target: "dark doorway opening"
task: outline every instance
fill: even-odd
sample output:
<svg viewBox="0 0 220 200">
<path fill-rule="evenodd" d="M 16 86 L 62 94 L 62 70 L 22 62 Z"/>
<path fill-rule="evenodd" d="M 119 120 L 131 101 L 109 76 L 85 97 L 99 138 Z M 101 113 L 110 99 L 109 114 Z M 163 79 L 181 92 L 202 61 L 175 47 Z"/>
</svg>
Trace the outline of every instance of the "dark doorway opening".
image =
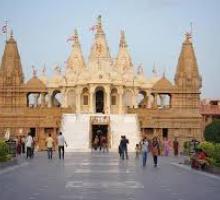
<svg viewBox="0 0 220 200">
<path fill-rule="evenodd" d="M 164 138 L 168 138 L 168 129 L 167 128 L 163 128 L 162 131 L 162 137 Z"/>
<path fill-rule="evenodd" d="M 36 135 L 36 128 L 30 128 L 30 133 L 32 137 L 35 137 Z"/>
<path fill-rule="evenodd" d="M 108 145 L 108 125 L 92 125 L 92 132 L 91 143 L 93 148 L 99 148 L 102 144 L 103 138 L 105 138 L 105 141 Z M 95 144 L 96 143 L 98 144 Z"/>
<path fill-rule="evenodd" d="M 99 113 L 104 113 L 104 92 L 102 90 L 98 90 L 96 93 L 96 112 Z"/>
</svg>

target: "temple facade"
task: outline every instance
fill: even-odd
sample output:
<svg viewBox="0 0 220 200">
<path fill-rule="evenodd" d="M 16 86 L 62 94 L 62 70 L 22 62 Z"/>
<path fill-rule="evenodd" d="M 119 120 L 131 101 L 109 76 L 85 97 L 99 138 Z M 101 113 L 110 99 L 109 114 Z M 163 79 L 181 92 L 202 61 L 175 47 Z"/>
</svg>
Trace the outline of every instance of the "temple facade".
<svg viewBox="0 0 220 200">
<path fill-rule="evenodd" d="M 88 61 L 84 60 L 77 29 L 71 38 L 72 43 L 72 49 L 63 72 L 59 66 L 55 67 L 53 76 L 49 79 L 44 72 L 38 77 L 34 69 L 32 79 L 25 82 L 17 45 L 12 35 L 6 43 L 0 70 L 0 132 L 2 137 L 8 130 L 12 136 L 26 134 L 30 130 L 36 138 L 38 149 L 45 149 L 44 141 L 48 133 L 52 133 L 54 139 L 61 128 L 69 140 L 73 150 L 77 142 L 78 147 L 74 150 L 82 150 L 78 145 L 86 146 L 85 151 L 92 148 L 92 143 L 97 131 L 101 131 L 108 139 L 109 148 L 116 149 L 121 135 L 125 135 L 130 139 L 132 148 L 145 135 L 150 138 L 157 135 L 160 139 L 167 138 L 172 139 L 176 136 L 182 144 L 185 140 L 194 139 L 203 140 L 202 125 L 202 119 L 199 112 L 200 98 L 200 91 L 202 83 L 191 39 L 191 35 L 187 33 L 184 40 L 176 69 L 174 83 L 170 82 L 165 75 L 159 76 L 154 69 L 153 77 L 149 78 L 145 76 L 143 66 L 139 66 L 136 72 L 129 53 L 128 46 L 125 36 L 125 32 L 121 30 L 118 54 L 112 59 L 102 24 L 101 15 L 97 20 L 95 37 L 89 53 Z M 73 132 L 82 129 L 84 133 L 78 131 L 78 135 Z"/>
</svg>

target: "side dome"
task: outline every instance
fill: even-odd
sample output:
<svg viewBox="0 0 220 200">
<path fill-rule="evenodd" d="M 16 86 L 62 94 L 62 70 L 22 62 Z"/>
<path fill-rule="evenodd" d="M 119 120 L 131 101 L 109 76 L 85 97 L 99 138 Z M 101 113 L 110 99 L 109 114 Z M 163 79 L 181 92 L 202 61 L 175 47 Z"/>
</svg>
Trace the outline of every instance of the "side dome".
<svg viewBox="0 0 220 200">
<path fill-rule="evenodd" d="M 34 76 L 35 77 L 33 77 L 29 80 L 27 82 L 25 85 L 25 86 L 28 91 L 35 92 L 42 92 L 46 91 L 46 85 L 38 78 Z"/>
</svg>

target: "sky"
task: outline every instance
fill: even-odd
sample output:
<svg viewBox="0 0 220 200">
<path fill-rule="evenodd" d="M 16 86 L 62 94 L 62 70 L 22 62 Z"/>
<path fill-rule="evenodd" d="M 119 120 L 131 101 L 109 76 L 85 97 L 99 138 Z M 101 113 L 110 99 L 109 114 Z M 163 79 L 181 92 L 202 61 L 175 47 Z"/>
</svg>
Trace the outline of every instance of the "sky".
<svg viewBox="0 0 220 200">
<path fill-rule="evenodd" d="M 0 26 L 4 26 L 4 21 L 7 20 L 9 25 L 13 30 L 15 39 L 17 41 L 26 81 L 32 76 L 32 65 L 34 65 L 38 71 L 39 76 L 45 64 L 48 76 L 51 76 L 55 65 L 60 65 L 64 68 L 64 64 L 71 52 L 71 44 L 66 42 L 76 27 L 79 34 L 81 45 L 84 56 L 87 62 L 90 49 L 94 39 L 94 33 L 88 29 L 95 24 L 98 15 L 102 15 L 104 29 L 109 47 L 113 58 L 117 55 L 121 30 L 125 31 L 127 42 L 134 66 L 143 65 L 146 76 L 151 78 L 153 65 L 157 66 L 158 73 L 162 75 L 164 71 L 169 80 L 173 82 L 178 58 L 184 38 L 185 31 L 190 31 L 190 23 L 192 23 L 193 31 L 193 43 L 201 76 L 203 80 L 202 94 L 202 98 L 220 99 L 219 79 L 220 73 L 220 0 L 104 0 L 4 0 L 0 0 Z M 0 56 L 2 56 L 5 44 L 5 35 L 0 34 Z"/>
</svg>

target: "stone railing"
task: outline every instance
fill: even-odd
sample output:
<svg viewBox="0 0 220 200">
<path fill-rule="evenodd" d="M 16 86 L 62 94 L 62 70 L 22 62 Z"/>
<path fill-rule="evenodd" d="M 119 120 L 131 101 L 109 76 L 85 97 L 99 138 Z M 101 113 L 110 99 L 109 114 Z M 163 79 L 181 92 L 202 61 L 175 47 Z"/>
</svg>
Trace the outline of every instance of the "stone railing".
<svg viewBox="0 0 220 200">
<path fill-rule="evenodd" d="M 200 113 L 203 115 L 220 115 L 220 106 L 218 105 L 201 105 L 200 108 Z"/>
</svg>

